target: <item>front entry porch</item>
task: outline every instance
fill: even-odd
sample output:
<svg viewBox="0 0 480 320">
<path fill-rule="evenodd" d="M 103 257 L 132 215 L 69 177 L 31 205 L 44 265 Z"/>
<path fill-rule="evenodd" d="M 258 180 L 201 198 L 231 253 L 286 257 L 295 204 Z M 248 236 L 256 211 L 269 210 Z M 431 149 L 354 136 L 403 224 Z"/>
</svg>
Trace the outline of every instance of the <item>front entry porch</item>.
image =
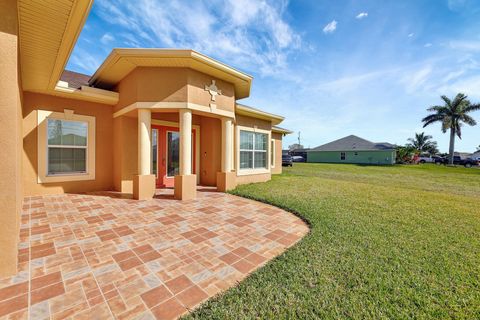
<svg viewBox="0 0 480 320">
<path fill-rule="evenodd" d="M 197 199 L 189 201 L 176 201 L 170 189 L 157 191 L 155 198 L 147 201 L 135 201 L 118 192 L 100 192 L 88 194 L 65 194 L 25 198 L 21 217 L 18 274 L 12 277 L 0 279 L 0 318 L 17 319 L 175 319 L 209 298 L 230 287 L 301 239 L 308 231 L 308 227 L 297 217 L 276 207 L 218 192 L 211 188 L 199 188 Z"/>
<path fill-rule="evenodd" d="M 233 132 L 233 119 L 226 117 L 215 118 L 209 117 L 204 114 L 195 114 L 190 110 L 186 108 L 173 112 L 157 112 L 150 109 L 137 109 L 132 114 L 137 116 L 138 139 L 137 158 L 138 169 L 133 181 L 133 198 L 143 200 L 150 199 L 154 196 L 155 188 L 163 187 L 174 188 L 174 195 L 177 200 L 188 200 L 196 198 L 196 187 L 208 176 L 210 181 L 208 185 L 216 186 L 219 191 L 225 191 L 235 187 L 235 175 L 233 168 L 234 141 Z M 173 121 L 162 120 L 167 116 L 174 117 Z M 129 152 L 134 151 L 127 146 L 123 152 Z M 200 139 L 201 134 L 205 137 Z M 195 124 L 193 120 L 195 116 Z"/>
</svg>

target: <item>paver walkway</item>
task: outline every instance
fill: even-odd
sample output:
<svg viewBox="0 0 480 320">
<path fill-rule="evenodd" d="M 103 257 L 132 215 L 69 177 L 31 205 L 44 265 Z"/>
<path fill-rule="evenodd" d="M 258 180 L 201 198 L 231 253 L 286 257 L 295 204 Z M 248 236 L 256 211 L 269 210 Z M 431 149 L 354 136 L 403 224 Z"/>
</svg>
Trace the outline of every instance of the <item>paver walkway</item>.
<svg viewBox="0 0 480 320">
<path fill-rule="evenodd" d="M 122 198 L 120 194 L 111 192 L 78 195 L 72 194 L 37 197 L 29 197 L 24 200 L 19 250 L 19 274 L 10 278 L 0 279 L 0 319 L 7 319 L 175 319 L 210 297 L 234 285 L 256 269 L 295 243 L 308 232 L 308 227 L 297 217 L 280 209 L 257 202 L 205 189 L 199 189 L 197 200 L 181 202 L 173 200 L 170 191 L 160 191 L 152 201 L 138 201 Z"/>
</svg>

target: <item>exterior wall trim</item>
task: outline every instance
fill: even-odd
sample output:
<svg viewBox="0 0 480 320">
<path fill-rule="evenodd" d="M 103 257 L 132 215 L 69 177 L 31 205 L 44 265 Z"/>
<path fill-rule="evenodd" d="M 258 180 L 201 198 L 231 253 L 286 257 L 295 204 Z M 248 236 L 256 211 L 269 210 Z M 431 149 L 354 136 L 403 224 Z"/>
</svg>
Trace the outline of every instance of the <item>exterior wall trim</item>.
<svg viewBox="0 0 480 320">
<path fill-rule="evenodd" d="M 235 113 L 233 112 L 223 110 L 216 108 L 209 107 L 193 103 L 187 102 L 136 102 L 129 105 L 114 113 L 113 116 L 115 118 L 123 115 L 136 109 L 188 109 L 205 113 L 209 114 L 213 114 L 222 117 L 226 117 L 230 118 L 235 119 Z"/>
<path fill-rule="evenodd" d="M 272 139 L 271 134 L 271 130 L 267 130 L 259 129 L 256 126 L 252 127 L 248 127 L 244 126 L 236 125 L 235 136 L 236 134 L 236 143 L 235 147 L 236 159 L 236 170 L 237 176 L 253 175 L 262 174 L 266 174 L 271 173 L 271 147 L 270 142 Z M 269 143 L 267 143 L 267 149 L 268 147 L 267 154 L 268 152 L 267 161 L 267 169 L 240 169 L 240 130 L 246 131 L 262 133 L 267 134 Z"/>
<path fill-rule="evenodd" d="M 74 114 L 72 110 L 65 109 L 64 112 L 56 112 L 41 110 L 37 110 L 37 178 L 37 183 L 49 183 L 75 181 L 95 180 L 95 152 L 96 148 L 95 143 L 95 117 L 93 116 L 80 115 Z M 77 173 L 52 176 L 47 175 L 47 120 L 50 118 L 54 119 L 83 121 L 88 123 L 88 131 L 87 162 L 87 173 L 81 174 Z"/>
</svg>

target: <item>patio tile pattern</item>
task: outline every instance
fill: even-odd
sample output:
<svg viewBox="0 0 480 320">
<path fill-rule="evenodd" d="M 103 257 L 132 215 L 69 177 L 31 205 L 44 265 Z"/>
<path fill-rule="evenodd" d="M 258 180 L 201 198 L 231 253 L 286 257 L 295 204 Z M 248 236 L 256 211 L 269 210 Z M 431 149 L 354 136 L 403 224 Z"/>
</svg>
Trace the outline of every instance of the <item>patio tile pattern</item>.
<svg viewBox="0 0 480 320">
<path fill-rule="evenodd" d="M 155 199 L 148 201 L 134 201 L 114 192 L 106 192 L 29 197 L 24 200 L 21 222 L 17 275 L 0 280 L 0 319 L 174 319 L 191 310 L 210 297 L 229 288 L 303 237 L 309 228 L 297 217 L 280 209 L 257 202 L 200 188 L 197 200 L 180 202 L 173 199 L 171 190 L 159 190 Z"/>
</svg>

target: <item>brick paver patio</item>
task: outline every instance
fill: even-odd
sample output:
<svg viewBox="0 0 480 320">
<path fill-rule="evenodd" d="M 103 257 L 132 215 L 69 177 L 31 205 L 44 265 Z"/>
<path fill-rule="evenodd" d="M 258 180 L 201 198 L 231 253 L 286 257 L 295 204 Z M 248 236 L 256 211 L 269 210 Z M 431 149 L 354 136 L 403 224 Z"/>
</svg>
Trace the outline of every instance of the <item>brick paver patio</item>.
<svg viewBox="0 0 480 320">
<path fill-rule="evenodd" d="M 253 201 L 205 189 L 199 189 L 197 200 L 182 202 L 173 200 L 170 191 L 159 191 L 156 198 L 150 201 L 123 199 L 119 193 L 72 194 L 25 198 L 24 202 L 19 247 L 19 274 L 10 278 L 0 279 L 0 319 L 170 319 L 179 317 L 210 297 L 230 287 L 295 243 L 308 232 L 308 228 L 300 219 L 280 209 Z"/>
</svg>

